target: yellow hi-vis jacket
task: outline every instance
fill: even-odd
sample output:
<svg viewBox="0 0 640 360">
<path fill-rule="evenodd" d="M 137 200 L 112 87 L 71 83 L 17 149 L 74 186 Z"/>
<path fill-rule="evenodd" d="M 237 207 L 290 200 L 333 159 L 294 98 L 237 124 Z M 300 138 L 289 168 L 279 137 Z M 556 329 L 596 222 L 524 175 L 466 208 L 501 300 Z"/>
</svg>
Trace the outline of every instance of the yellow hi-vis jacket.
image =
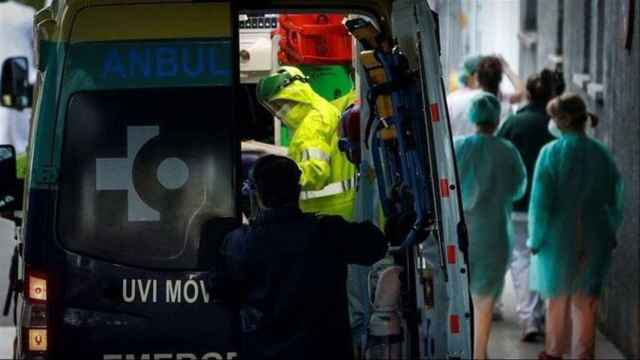
<svg viewBox="0 0 640 360">
<path fill-rule="evenodd" d="M 288 154 L 298 165 L 302 171 L 301 180 L 302 191 L 300 204 L 303 211 L 328 215 L 338 215 L 347 220 L 352 219 L 355 196 L 356 178 L 356 172 L 355 168 L 338 148 L 338 128 L 341 115 L 337 108 L 313 91 L 309 84 L 300 81 L 296 81 L 280 90 L 270 101 L 286 100 L 295 105 L 285 114 L 279 114 L 280 119 L 294 132 L 289 145 Z"/>
</svg>

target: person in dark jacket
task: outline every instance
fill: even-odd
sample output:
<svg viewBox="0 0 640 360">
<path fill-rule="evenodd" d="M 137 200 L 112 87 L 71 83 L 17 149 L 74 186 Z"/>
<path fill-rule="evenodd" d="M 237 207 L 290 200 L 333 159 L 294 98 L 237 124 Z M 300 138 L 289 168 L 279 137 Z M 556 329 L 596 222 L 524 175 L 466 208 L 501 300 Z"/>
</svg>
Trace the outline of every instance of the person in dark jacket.
<svg viewBox="0 0 640 360">
<path fill-rule="evenodd" d="M 553 71 L 544 70 L 540 73 L 532 75 L 528 80 L 526 86 L 529 103 L 515 114 L 509 116 L 499 131 L 498 135 L 512 142 L 521 155 L 527 171 L 527 187 L 525 195 L 522 199 L 514 203 L 514 210 L 512 217 L 514 233 L 514 244 L 510 271 L 516 294 L 516 308 L 522 327 L 522 340 L 526 342 L 535 341 L 538 335 L 543 332 L 544 310 L 544 304 L 539 295 L 529 289 L 529 274 L 530 254 L 526 244 L 528 236 L 527 213 L 535 164 L 542 147 L 555 138 L 548 132 L 549 117 L 545 109 L 547 104 L 554 95 L 555 84 Z"/>
<path fill-rule="evenodd" d="M 222 250 L 222 266 L 214 278 L 214 289 L 225 298 L 241 305 L 242 343 L 240 355 L 243 359 L 258 360 L 276 359 L 281 360 L 292 359 L 353 359 L 352 339 L 350 331 L 346 286 L 348 264 L 370 265 L 386 255 L 387 244 L 383 233 L 371 223 L 349 223 L 339 216 L 319 216 L 303 213 L 298 206 L 300 171 L 294 161 L 284 157 L 269 155 L 257 160 L 251 172 L 249 182 L 259 210 L 251 224 L 242 226 L 226 236 Z"/>
</svg>

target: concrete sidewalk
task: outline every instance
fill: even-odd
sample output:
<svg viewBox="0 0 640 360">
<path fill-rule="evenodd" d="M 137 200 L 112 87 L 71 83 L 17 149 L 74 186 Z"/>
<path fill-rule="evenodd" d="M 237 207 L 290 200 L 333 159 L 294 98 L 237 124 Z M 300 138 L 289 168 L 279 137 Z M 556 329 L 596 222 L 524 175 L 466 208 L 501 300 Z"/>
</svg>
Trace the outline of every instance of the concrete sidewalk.
<svg viewBox="0 0 640 360">
<path fill-rule="evenodd" d="M 520 341 L 521 330 L 518 324 L 517 317 L 515 310 L 515 295 L 511 281 L 511 276 L 507 273 L 507 279 L 505 283 L 505 288 L 503 296 L 503 309 L 504 321 L 494 322 L 491 335 L 489 349 L 489 357 L 493 359 L 537 359 L 538 354 L 545 348 L 543 342 L 535 343 L 524 343 Z M 623 356 L 616 347 L 598 331 L 596 347 L 596 359 L 624 359 Z"/>
</svg>

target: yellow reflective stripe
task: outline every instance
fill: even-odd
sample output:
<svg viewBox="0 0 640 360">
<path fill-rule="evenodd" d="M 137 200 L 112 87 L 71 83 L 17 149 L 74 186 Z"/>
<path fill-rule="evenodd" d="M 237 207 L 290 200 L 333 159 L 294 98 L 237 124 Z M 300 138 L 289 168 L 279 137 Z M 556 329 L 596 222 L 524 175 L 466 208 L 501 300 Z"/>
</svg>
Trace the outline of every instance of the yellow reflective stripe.
<svg viewBox="0 0 640 360">
<path fill-rule="evenodd" d="M 177 39 L 231 37 L 231 12 L 229 3 L 169 3 L 163 4 L 146 4 L 117 5 L 88 7 L 78 12 L 70 37 L 69 42 L 145 40 L 156 39 Z"/>
<path fill-rule="evenodd" d="M 319 160 L 323 161 L 330 162 L 330 155 L 323 151 L 319 149 L 315 148 L 308 148 L 302 152 L 302 161 L 311 160 Z"/>
<path fill-rule="evenodd" d="M 332 183 L 326 186 L 322 189 L 317 191 L 303 191 L 301 194 L 301 200 L 306 200 L 318 198 L 331 196 L 339 194 L 353 190 L 356 186 L 356 178 L 352 178 L 344 181 Z"/>
</svg>

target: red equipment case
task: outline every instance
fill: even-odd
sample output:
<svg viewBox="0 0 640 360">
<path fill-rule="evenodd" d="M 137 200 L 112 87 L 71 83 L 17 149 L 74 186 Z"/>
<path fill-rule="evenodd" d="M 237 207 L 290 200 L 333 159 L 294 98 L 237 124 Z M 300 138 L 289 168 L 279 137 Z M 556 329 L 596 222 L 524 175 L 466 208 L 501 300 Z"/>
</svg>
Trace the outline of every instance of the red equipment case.
<svg viewBox="0 0 640 360">
<path fill-rule="evenodd" d="M 298 65 L 302 64 L 319 65 L 339 65 L 352 64 L 352 38 L 342 23 L 345 16 L 332 14 L 301 14 L 299 15 L 280 15 L 279 20 L 279 27 L 277 32 L 280 36 L 278 58 L 281 65 Z"/>
</svg>

